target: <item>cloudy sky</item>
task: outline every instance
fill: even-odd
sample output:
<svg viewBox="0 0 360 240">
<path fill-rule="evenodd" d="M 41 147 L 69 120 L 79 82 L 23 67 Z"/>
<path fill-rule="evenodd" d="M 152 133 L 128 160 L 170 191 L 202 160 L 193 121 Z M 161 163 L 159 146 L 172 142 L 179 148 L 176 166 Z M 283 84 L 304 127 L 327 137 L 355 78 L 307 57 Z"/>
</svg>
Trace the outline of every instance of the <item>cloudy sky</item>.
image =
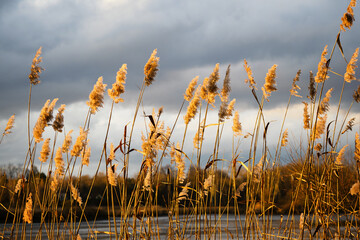
<svg viewBox="0 0 360 240">
<path fill-rule="evenodd" d="M 246 76 L 242 62 L 246 58 L 253 71 L 258 86 L 262 86 L 267 71 L 273 64 L 277 64 L 277 92 L 273 93 L 269 103 L 265 104 L 266 121 L 272 121 L 275 130 L 279 128 L 293 78 L 298 70 L 302 70 L 300 81 L 301 93 L 306 100 L 309 71 L 316 73 L 321 53 L 325 45 L 331 50 L 339 30 L 340 20 L 350 1 L 324 0 L 261 1 L 229 0 L 225 1 L 205 0 L 193 1 L 189 0 L 175 1 L 153 0 L 91 0 L 87 1 L 75 0 L 0 0 L 0 98 L 0 131 L 4 128 L 9 117 L 16 113 L 16 122 L 12 135 L 8 135 L 0 147 L 0 164 L 22 163 L 26 155 L 26 122 L 29 87 L 28 76 L 32 60 L 37 49 L 42 46 L 42 66 L 45 70 L 41 75 L 41 83 L 32 89 L 31 126 L 35 123 L 41 108 L 47 99 L 59 98 L 58 105 L 66 103 L 65 120 L 66 131 L 74 129 L 73 137 L 77 137 L 79 127 L 83 125 L 87 110 L 86 101 L 98 77 L 103 76 L 105 82 L 110 87 L 115 80 L 116 73 L 123 63 L 127 63 L 128 69 L 126 92 L 123 97 L 126 101 L 115 106 L 109 141 L 118 143 L 125 124 L 131 123 L 143 76 L 143 67 L 153 50 L 157 48 L 160 59 L 160 69 L 154 83 L 146 90 L 141 111 L 150 112 L 164 105 L 163 119 L 166 126 L 172 126 L 183 99 L 183 93 L 191 79 L 199 75 L 200 82 L 211 73 L 216 63 L 220 63 L 220 73 L 222 79 L 227 66 L 231 63 L 231 98 L 237 98 L 236 108 L 239 112 L 245 131 L 250 131 L 257 112 L 256 105 L 249 89 L 244 83 Z M 92 117 L 90 129 L 90 145 L 92 149 L 92 166 L 96 166 L 102 145 L 111 103 L 107 97 L 103 110 Z M 302 99 L 293 99 L 286 127 L 297 142 L 297 137 L 304 134 L 298 126 L 302 116 Z M 359 45 L 360 25 L 355 20 L 352 30 L 342 33 L 341 41 L 348 60 Z M 331 104 L 337 104 L 343 79 L 331 73 L 325 89 L 334 88 Z M 336 47 L 331 65 L 333 71 L 344 75 L 346 64 Z M 134 147 L 140 148 L 140 134 L 145 131 L 143 118 L 141 113 L 137 121 Z M 357 87 L 358 81 L 346 85 L 343 102 L 344 108 L 348 108 L 353 90 Z M 173 141 L 181 141 L 184 127 L 182 117 L 176 128 Z M 228 156 L 231 135 L 225 132 L 223 140 L 224 146 L 224 156 Z M 191 155 L 194 130 L 190 130 L 186 143 L 186 149 Z M 133 174 L 139 169 L 139 156 L 134 156 L 131 164 Z M 210 113 L 212 122 L 217 122 L 217 109 Z M 359 106 L 354 106 L 351 116 L 359 116 Z M 248 143 L 242 142 L 244 157 Z M 356 19 L 359 14 L 358 7 L 354 9 Z M 47 131 L 46 136 L 53 137 L 53 132 Z M 231 130 L 231 120 L 226 127 Z M 209 145 L 214 143 L 208 136 Z M 355 126 L 359 130 L 358 118 Z M 278 136 L 274 130 L 273 137 Z"/>
</svg>

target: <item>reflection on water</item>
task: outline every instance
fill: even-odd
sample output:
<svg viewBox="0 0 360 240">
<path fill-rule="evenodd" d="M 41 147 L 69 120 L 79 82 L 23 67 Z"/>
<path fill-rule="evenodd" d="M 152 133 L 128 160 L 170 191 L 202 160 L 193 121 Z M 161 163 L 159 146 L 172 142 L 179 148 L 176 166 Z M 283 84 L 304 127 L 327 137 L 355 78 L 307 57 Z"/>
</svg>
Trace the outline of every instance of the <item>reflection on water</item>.
<svg viewBox="0 0 360 240">
<path fill-rule="evenodd" d="M 169 225 L 173 230 L 173 234 L 178 234 L 181 239 L 196 239 L 196 228 L 201 230 L 201 240 L 206 234 L 206 239 L 245 239 L 252 239 L 254 232 L 257 238 L 266 237 L 260 233 L 266 232 L 269 239 L 279 239 L 280 236 L 289 239 L 298 239 L 300 234 L 299 226 L 300 216 L 292 216 L 288 222 L 286 216 L 275 215 L 264 219 L 260 217 L 254 217 L 252 221 L 254 224 L 250 226 L 245 226 L 245 216 L 237 217 L 233 215 L 224 215 L 220 218 L 215 215 L 202 215 L 200 221 L 200 226 L 195 224 L 194 216 L 180 216 L 178 220 L 174 219 L 170 221 L 167 216 L 162 216 L 151 220 L 151 229 L 148 228 L 148 219 L 143 219 L 143 221 L 136 220 L 137 230 L 138 237 L 151 233 L 151 239 L 169 239 Z M 99 220 L 94 223 L 91 220 L 89 223 L 83 222 L 80 226 L 79 233 L 82 239 L 109 239 L 111 233 L 115 238 L 113 221 L 110 222 L 111 228 L 109 228 L 109 220 Z M 42 239 L 48 239 L 48 236 L 52 236 L 51 238 L 69 239 L 71 230 L 69 226 L 62 223 L 53 227 L 54 231 L 50 233 L 51 226 L 48 224 L 41 225 Z M 40 226 L 39 222 L 34 224 L 26 226 L 26 239 L 39 239 Z M 18 233 L 17 239 L 21 238 L 23 224 L 18 224 L 14 230 L 14 234 Z M 11 225 L 7 224 L 4 238 L 9 238 Z M 304 239 L 309 239 L 309 230 L 304 232 Z M 128 226 L 127 232 L 132 234 L 132 226 Z M 120 226 L 120 218 L 116 220 L 118 226 Z M 128 220 L 129 225 L 132 225 L 133 219 Z M 5 225 L 0 225 L 2 231 Z M 76 229 L 77 225 L 72 227 L 72 229 Z M 118 233 L 121 231 L 118 228 Z"/>
</svg>

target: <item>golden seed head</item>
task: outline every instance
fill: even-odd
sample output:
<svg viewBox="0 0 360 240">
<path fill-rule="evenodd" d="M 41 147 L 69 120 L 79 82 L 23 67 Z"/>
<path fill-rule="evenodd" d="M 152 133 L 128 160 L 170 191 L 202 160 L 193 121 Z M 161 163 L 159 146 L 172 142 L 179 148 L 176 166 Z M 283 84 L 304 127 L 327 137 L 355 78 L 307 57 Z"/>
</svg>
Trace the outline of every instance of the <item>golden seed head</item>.
<svg viewBox="0 0 360 240">
<path fill-rule="evenodd" d="M 357 182 L 353 184 L 350 190 L 350 194 L 353 195 L 358 195 L 360 192 L 360 184 L 358 180 Z"/>
<path fill-rule="evenodd" d="M 184 99 L 187 101 L 189 101 L 193 98 L 193 94 L 198 81 L 199 76 L 196 76 L 196 77 L 192 79 L 192 80 L 189 84 L 184 95 Z"/>
<path fill-rule="evenodd" d="M 355 20 L 353 10 L 352 8 L 356 6 L 356 0 L 351 0 L 347 8 L 347 12 L 345 13 L 341 19 L 342 23 L 340 25 L 340 29 L 345 32 L 347 30 L 344 28 L 348 28 L 350 30 L 352 25 Z"/>
<path fill-rule="evenodd" d="M 111 161 L 115 159 L 115 157 L 114 146 L 112 142 L 110 145 L 110 153 L 108 157 L 109 161 Z"/>
<path fill-rule="evenodd" d="M 201 86 L 201 90 L 200 95 L 201 99 L 206 100 L 208 95 L 208 91 L 207 87 L 209 80 L 210 79 L 206 77 L 205 79 L 204 77 L 203 84 Z"/>
<path fill-rule="evenodd" d="M 15 191 L 14 189 L 15 194 L 18 193 L 20 194 L 24 181 L 23 178 L 20 178 L 20 180 L 19 178 L 15 187 Z"/>
<path fill-rule="evenodd" d="M 74 130 L 70 130 L 66 135 L 64 140 L 63 143 L 62 148 L 62 152 L 64 153 L 68 152 L 69 149 L 72 142 L 72 139 L 71 134 L 73 131 Z"/>
<path fill-rule="evenodd" d="M 298 80 L 299 82 L 300 73 L 301 75 L 301 70 L 298 70 L 298 71 L 294 79 L 293 78 L 292 89 L 290 91 L 291 95 L 296 96 L 294 97 L 299 97 L 302 98 L 300 97 L 302 96 L 298 95 L 298 91 L 296 91 L 301 89 L 296 83 Z"/>
<path fill-rule="evenodd" d="M 315 77 L 315 82 L 320 83 L 324 82 L 330 76 L 327 76 L 327 60 L 325 56 L 327 55 L 327 45 L 326 45 L 321 55 L 321 59 L 318 65 L 318 71 Z"/>
<path fill-rule="evenodd" d="M 208 194 L 208 190 L 209 192 L 214 183 L 215 177 L 215 175 L 213 174 L 209 174 L 209 175 L 205 180 L 203 185 L 204 191 L 204 193 L 207 197 Z"/>
<path fill-rule="evenodd" d="M 186 200 L 188 197 L 188 191 L 190 184 L 190 182 L 188 182 L 183 188 L 182 186 L 182 190 L 179 194 L 177 201 L 180 202 L 182 200 Z"/>
<path fill-rule="evenodd" d="M 82 165 L 90 166 L 89 165 L 90 157 L 91 153 L 91 149 L 92 148 L 88 147 L 85 150 L 85 148 L 83 149 L 82 160 Z"/>
<path fill-rule="evenodd" d="M 320 116 L 318 117 L 316 125 L 316 130 L 315 128 L 313 135 L 314 133 L 314 138 L 313 140 L 321 138 L 321 136 L 325 131 L 326 122 L 327 118 L 327 114 L 326 114 L 322 116 Z"/>
<path fill-rule="evenodd" d="M 50 149 L 49 145 L 50 141 L 50 138 L 47 138 L 44 142 L 42 147 L 42 151 L 41 149 L 39 160 L 44 163 L 46 162 L 50 153 Z"/>
<path fill-rule="evenodd" d="M 32 214 L 32 203 L 33 205 L 32 197 L 32 193 L 29 193 L 28 198 L 27 196 L 25 208 L 23 214 L 23 219 L 25 223 L 31 224 L 33 219 Z"/>
<path fill-rule="evenodd" d="M 195 148 L 198 149 L 200 148 L 200 144 L 204 139 L 202 135 L 202 129 L 203 128 L 199 127 L 193 139 L 193 143 Z"/>
<path fill-rule="evenodd" d="M 310 116 L 308 110 L 308 103 L 304 102 L 303 101 L 304 106 L 303 119 L 304 124 L 303 128 L 306 129 L 310 129 Z"/>
<path fill-rule="evenodd" d="M 183 183 L 183 180 L 184 182 L 186 176 L 185 175 L 185 164 L 184 157 L 183 157 L 181 152 L 177 151 L 174 149 L 173 157 L 171 161 L 176 163 L 176 164 L 178 171 L 178 175 L 179 183 Z M 181 144 L 177 143 L 177 149 L 180 149 L 180 145 Z"/>
<path fill-rule="evenodd" d="M 58 101 L 58 98 L 55 98 L 50 104 L 50 100 L 47 100 L 43 107 L 41 111 L 38 119 L 33 130 L 33 135 L 35 139 L 35 142 L 39 143 L 39 142 L 43 140 L 42 137 L 43 131 L 44 133 L 45 128 L 53 118 L 53 110 L 57 101 Z"/>
<path fill-rule="evenodd" d="M 54 158 L 56 169 L 55 174 L 59 174 L 57 175 L 62 176 L 64 175 L 64 161 L 62 155 L 62 149 L 60 146 L 56 152 L 55 158 Z"/>
<path fill-rule="evenodd" d="M 277 66 L 275 63 L 269 70 L 267 74 L 266 75 L 265 79 L 265 83 L 263 87 L 262 88 L 263 94 L 266 100 L 268 101 L 268 97 L 271 96 L 271 92 L 275 91 L 277 90 L 276 85 L 276 80 L 275 82 L 276 74 L 276 70 Z"/>
<path fill-rule="evenodd" d="M 326 114 L 324 113 L 328 112 L 330 104 L 329 103 L 331 97 L 331 93 L 333 90 L 333 88 L 332 88 L 328 90 L 325 96 L 321 102 L 319 108 L 319 114 Z"/>
<path fill-rule="evenodd" d="M 201 88 L 199 85 L 198 87 L 192 100 L 191 100 L 187 109 L 186 115 L 184 117 L 185 124 L 187 124 L 191 121 L 190 120 L 194 118 L 198 110 L 198 108 L 200 104 L 200 94 Z"/>
<path fill-rule="evenodd" d="M 120 94 L 124 93 L 125 91 L 125 87 L 124 85 L 126 81 L 127 68 L 127 64 L 123 64 L 122 66 L 117 73 L 116 80 L 116 82 L 112 85 L 112 89 L 108 89 L 108 94 L 110 97 L 116 103 L 122 102 L 124 101 L 121 97 L 120 99 Z"/>
<path fill-rule="evenodd" d="M 114 165 L 108 167 L 108 178 L 109 184 L 115 187 L 117 185 L 116 176 L 116 169 L 118 164 L 114 164 Z"/>
<path fill-rule="evenodd" d="M 339 152 L 337 157 L 335 161 L 335 166 L 339 167 L 343 166 L 343 162 L 342 162 L 343 160 L 345 151 L 348 146 L 349 145 L 345 145 Z"/>
<path fill-rule="evenodd" d="M 75 201 L 77 201 L 80 206 L 82 205 L 82 199 L 79 192 L 77 188 L 74 187 L 72 183 L 70 183 L 70 185 L 72 196 Z"/>
<path fill-rule="evenodd" d="M 40 57 L 42 48 L 41 46 L 37 51 L 35 56 L 33 59 L 31 67 L 31 71 L 29 75 L 30 84 L 36 85 L 41 82 L 40 81 L 39 78 L 40 78 L 40 74 L 44 69 L 38 65 L 41 63 L 42 59 L 42 57 Z"/>
<path fill-rule="evenodd" d="M 284 133 L 283 134 L 281 142 L 281 146 L 284 147 L 288 144 L 288 129 L 285 129 Z"/>
<path fill-rule="evenodd" d="M 54 193 L 55 193 L 59 184 L 58 174 L 56 172 L 51 182 L 50 187 L 51 191 Z"/>
<path fill-rule="evenodd" d="M 320 152 L 322 148 L 322 144 L 320 143 L 318 143 L 318 144 L 314 146 L 314 150 Z"/>
<path fill-rule="evenodd" d="M 350 130 L 351 132 L 354 125 L 355 119 L 355 117 L 353 118 L 351 118 L 348 122 L 345 128 L 341 133 L 342 134 L 343 134 Z"/>
<path fill-rule="evenodd" d="M 11 133 L 11 129 L 13 128 L 15 119 L 15 114 L 13 114 L 9 119 L 5 128 L 4 133 L 3 131 L 3 136 L 5 136 Z"/>
<path fill-rule="evenodd" d="M 64 118 L 63 113 L 65 109 L 66 104 L 62 104 L 58 110 L 58 112 L 52 125 L 52 126 L 55 131 L 62 132 L 62 128 L 64 127 Z"/>
<path fill-rule="evenodd" d="M 347 66 L 345 75 L 344 76 L 344 80 L 349 83 L 351 83 L 352 80 L 356 80 L 355 74 L 355 70 L 357 67 L 356 63 L 358 59 L 357 59 L 359 51 L 359 48 L 357 48 L 352 56 L 352 57 Z"/>
<path fill-rule="evenodd" d="M 313 102 L 314 102 L 316 93 L 315 82 L 314 76 L 312 72 L 313 71 L 310 71 L 309 76 L 309 85 L 308 90 L 309 88 L 309 94 L 308 98 Z"/>
<path fill-rule="evenodd" d="M 144 76 L 145 85 L 147 86 L 151 85 L 154 80 L 158 70 L 158 67 L 159 57 L 156 57 L 157 51 L 157 49 L 154 49 L 147 63 L 145 64 L 144 68 L 144 72 L 145 78 Z"/>
<path fill-rule="evenodd" d="M 90 108 L 91 113 L 94 114 L 98 111 L 98 108 L 103 106 L 104 93 L 107 85 L 105 84 L 103 84 L 103 78 L 101 77 L 99 77 L 91 92 L 89 96 L 89 101 L 87 101 L 87 104 Z"/>
<path fill-rule="evenodd" d="M 220 94 L 221 101 L 223 102 L 227 102 L 228 100 L 229 95 L 231 90 L 230 81 L 230 65 L 229 65 L 226 71 L 226 74 L 223 82 L 223 86 L 222 90 Z"/>
<path fill-rule="evenodd" d="M 80 126 L 80 133 L 71 151 L 71 155 L 76 157 L 80 156 L 80 154 L 86 143 L 87 135 L 88 131 L 84 131 Z"/>
<path fill-rule="evenodd" d="M 245 80 L 245 83 L 248 83 L 250 88 L 256 90 L 257 90 L 256 86 L 256 82 L 254 81 L 254 77 L 252 75 L 252 71 L 245 58 L 244 61 L 244 66 L 245 70 L 247 73 L 248 79 Z"/>
<path fill-rule="evenodd" d="M 233 124 L 232 129 L 235 136 L 243 135 L 242 134 L 242 127 L 240 122 L 239 121 L 239 113 L 240 112 L 236 111 L 233 118 Z"/>
</svg>

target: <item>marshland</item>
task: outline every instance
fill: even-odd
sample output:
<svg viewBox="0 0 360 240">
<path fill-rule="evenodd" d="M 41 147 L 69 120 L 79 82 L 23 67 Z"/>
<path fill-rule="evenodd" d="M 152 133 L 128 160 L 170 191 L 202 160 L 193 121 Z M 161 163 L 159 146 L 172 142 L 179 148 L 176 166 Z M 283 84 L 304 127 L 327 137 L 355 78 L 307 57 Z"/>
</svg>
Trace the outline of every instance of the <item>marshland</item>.
<svg viewBox="0 0 360 240">
<path fill-rule="evenodd" d="M 25 113 L 1 116 L 0 165 L 0 237 L 4 239 L 359 239 L 360 175 L 360 157 L 359 114 L 360 90 L 358 68 L 359 47 L 349 48 L 342 39 L 357 38 L 352 32 L 356 25 L 356 0 L 351 0 L 344 5 L 342 15 L 336 16 L 339 24 L 333 28 L 330 41 L 317 50 L 317 61 L 307 63 L 314 70 L 306 72 L 296 68 L 291 79 L 279 82 L 281 67 L 276 62 L 262 67 L 262 73 L 258 74 L 253 70 L 251 58 L 243 57 L 240 64 L 214 63 L 204 75 L 204 68 L 188 80 L 185 89 L 175 89 L 182 94 L 177 103 L 171 103 L 176 93 L 166 91 L 153 91 L 161 82 L 157 79 L 161 73 L 161 48 L 146 49 L 148 59 L 143 59 L 140 78 L 130 77 L 131 63 L 122 62 L 112 74 L 113 78 L 94 76 L 86 98 L 66 105 L 67 99 L 55 96 L 43 99 L 37 89 L 45 84 L 46 46 L 33 49 L 28 76 L 23 76 L 27 91 L 23 108 Z M 247 91 L 245 104 L 237 102 L 235 88 Z M 129 78 L 137 81 L 130 94 L 126 95 Z M 243 79 L 234 79 L 232 71 L 242 72 Z M 11 154 L 24 157 L 19 161 L 8 158 Z M 288 82 L 286 91 L 278 91 L 284 81 Z M 137 100 L 128 102 L 127 96 Z M 74 92 L 71 85 L 67 91 Z"/>
</svg>

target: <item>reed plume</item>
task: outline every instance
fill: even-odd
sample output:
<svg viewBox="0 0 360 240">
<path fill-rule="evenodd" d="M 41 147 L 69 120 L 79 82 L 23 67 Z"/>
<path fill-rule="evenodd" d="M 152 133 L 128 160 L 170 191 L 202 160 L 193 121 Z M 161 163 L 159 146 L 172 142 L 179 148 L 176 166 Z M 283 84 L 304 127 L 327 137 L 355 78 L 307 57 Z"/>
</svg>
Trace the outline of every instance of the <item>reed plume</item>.
<svg viewBox="0 0 360 240">
<path fill-rule="evenodd" d="M 267 101 L 269 101 L 268 98 L 269 97 L 271 96 L 271 92 L 275 91 L 277 90 L 276 85 L 276 80 L 275 82 L 276 74 L 276 70 L 277 66 L 275 63 L 269 70 L 267 74 L 266 75 L 265 79 L 265 83 L 263 87 L 262 88 L 263 93 L 264 97 Z"/>
<path fill-rule="evenodd" d="M 209 192 L 212 186 L 213 186 L 214 182 L 215 175 L 212 173 L 211 172 L 205 180 L 203 186 L 204 190 L 204 194 L 207 196 L 208 194 L 208 190 Z"/>
<path fill-rule="evenodd" d="M 66 104 L 62 104 L 60 107 L 59 109 L 58 107 L 58 112 L 52 125 L 52 126 L 55 131 L 62 132 L 62 128 L 64 127 L 64 118 L 63 113 L 65 109 Z"/>
<path fill-rule="evenodd" d="M 42 151 L 41 149 L 39 160 L 44 163 L 46 162 L 50 153 L 50 149 L 49 145 L 50 141 L 50 138 L 46 138 L 48 139 L 45 139 L 44 144 L 43 142 Z"/>
<path fill-rule="evenodd" d="M 122 102 L 124 101 L 121 97 L 120 99 L 120 94 L 122 94 L 125 92 L 125 88 L 124 84 L 126 83 L 127 65 L 128 64 L 123 64 L 122 66 L 117 73 L 115 82 L 112 86 L 112 89 L 108 89 L 108 94 L 112 100 L 116 103 Z"/>
<path fill-rule="evenodd" d="M 314 147 L 314 150 L 320 152 L 322 148 L 322 144 L 321 143 L 317 143 Z"/>
<path fill-rule="evenodd" d="M 20 180 L 19 178 L 15 187 L 14 193 L 16 194 L 19 193 L 20 195 L 21 191 L 21 190 L 23 186 L 24 182 L 23 178 L 20 178 Z"/>
<path fill-rule="evenodd" d="M 298 91 L 296 91 L 301 89 L 296 83 L 298 80 L 299 82 L 300 73 L 301 75 L 301 70 L 298 70 L 298 71 L 294 79 L 293 80 L 292 87 L 290 91 L 290 94 L 296 97 L 300 97 L 301 99 L 301 97 L 302 96 L 298 95 Z"/>
<path fill-rule="evenodd" d="M 85 150 L 85 148 L 83 149 L 82 158 L 82 165 L 90 166 L 89 165 L 90 157 L 91 153 L 91 149 L 92 148 L 88 147 Z"/>
<path fill-rule="evenodd" d="M 354 124 L 355 120 L 355 118 L 351 118 L 348 122 L 344 130 L 343 130 L 341 134 L 343 134 L 350 130 L 351 132 L 352 130 L 352 128 Z"/>
<path fill-rule="evenodd" d="M 356 131 L 355 138 L 355 144 L 354 159 L 357 163 L 358 166 L 360 166 L 360 140 L 359 135 Z"/>
<path fill-rule="evenodd" d="M 72 142 L 71 132 L 72 134 L 73 130 L 70 130 L 66 135 L 64 140 L 63 143 L 62 148 L 62 152 L 64 153 L 68 152 Z"/>
<path fill-rule="evenodd" d="M 238 136 L 242 134 L 242 127 L 240 122 L 239 121 L 239 112 L 237 111 L 236 110 L 233 118 L 233 124 L 232 129 L 234 133 L 235 136 Z"/>
<path fill-rule="evenodd" d="M 108 160 L 111 161 L 115 159 L 115 157 L 114 146 L 112 142 L 110 145 L 110 153 L 108 157 Z"/>
<path fill-rule="evenodd" d="M 32 212 L 32 207 L 33 209 L 32 203 L 33 205 L 32 197 L 32 193 L 29 193 L 28 198 L 27 196 L 25 208 L 23 214 L 23 219 L 25 223 L 31 224 L 33 219 Z"/>
<path fill-rule="evenodd" d="M 195 90 L 198 80 L 199 76 L 196 76 L 196 77 L 192 79 L 192 80 L 189 84 L 184 95 L 184 99 L 187 101 L 189 101 L 193 98 L 193 94 Z"/>
<path fill-rule="evenodd" d="M 179 183 L 183 183 L 186 177 L 185 172 L 185 164 L 184 157 L 183 157 L 181 152 L 180 152 L 175 149 L 174 148 L 173 157 L 171 160 L 171 161 L 176 163 L 176 166 L 178 170 L 178 175 Z M 179 149 L 180 149 L 180 145 L 178 142 L 176 148 Z"/>
<path fill-rule="evenodd" d="M 345 13 L 341 19 L 340 29 L 345 32 L 346 31 L 345 27 L 346 28 L 350 30 L 352 25 L 355 20 L 353 10 L 352 8 L 356 6 L 356 0 L 351 0 L 347 8 L 347 12 Z"/>
<path fill-rule="evenodd" d="M 114 165 L 108 167 L 108 180 L 109 184 L 115 187 L 117 185 L 116 176 L 116 169 L 118 164 L 114 164 Z"/>
<path fill-rule="evenodd" d="M 232 65 L 228 65 L 224 79 L 223 83 L 223 87 L 220 93 L 220 97 L 222 102 L 227 102 L 228 100 L 229 95 L 231 90 L 230 81 L 230 66 Z"/>
<path fill-rule="evenodd" d="M 288 144 L 288 129 L 285 129 L 284 133 L 283 131 L 283 134 L 281 142 L 281 146 L 284 147 Z"/>
<path fill-rule="evenodd" d="M 35 142 L 39 143 L 39 142 L 43 140 L 42 137 L 43 131 L 44 133 L 45 128 L 53 118 L 53 110 L 57 101 L 58 101 L 58 98 L 55 98 L 50 104 L 50 100 L 47 100 L 41 111 L 33 130 L 33 135 L 35 139 Z"/>
<path fill-rule="evenodd" d="M 315 77 L 315 82 L 320 83 L 324 82 L 330 76 L 327 76 L 327 60 L 325 56 L 326 56 L 328 52 L 327 51 L 327 45 L 326 45 L 321 55 L 321 59 L 319 63 L 318 64 L 318 71 Z"/>
<path fill-rule="evenodd" d="M 86 140 L 88 131 L 84 131 L 83 128 L 80 127 L 80 133 L 71 151 L 71 155 L 77 157 L 79 156 L 86 143 Z"/>
<path fill-rule="evenodd" d="M 11 129 L 13 128 L 15 120 L 15 114 L 13 114 L 8 120 L 7 124 L 3 133 L 3 136 L 5 136 L 11 133 Z"/>
<path fill-rule="evenodd" d="M 353 184 L 350 190 L 350 194 L 353 195 L 358 195 L 360 192 L 360 184 L 358 180 L 357 182 Z"/>
<path fill-rule="evenodd" d="M 356 80 L 355 74 L 355 70 L 357 67 L 356 63 L 358 59 L 357 59 L 359 51 L 359 48 L 357 48 L 353 54 L 350 61 L 349 62 L 347 66 L 345 75 L 344 76 L 344 80 L 349 83 L 351 83 L 352 80 Z"/>
<path fill-rule="evenodd" d="M 328 112 L 329 108 L 329 103 L 331 96 L 331 94 L 333 90 L 333 88 L 332 88 L 327 91 L 325 96 L 321 102 L 319 108 L 319 114 L 326 114 L 324 113 Z"/>
<path fill-rule="evenodd" d="M 157 51 L 157 49 L 154 49 L 147 63 L 145 64 L 144 68 L 144 72 L 145 78 L 144 76 L 145 85 L 147 86 L 151 85 L 154 80 L 158 70 L 158 67 L 159 57 L 156 57 Z"/>
<path fill-rule="evenodd" d="M 309 90 L 309 94 L 308 98 L 312 101 L 310 102 L 314 102 L 316 93 L 315 82 L 314 76 L 312 72 L 313 71 L 310 71 L 309 76 L 309 84 L 308 88 Z"/>
<path fill-rule="evenodd" d="M 74 187 L 72 183 L 70 183 L 70 187 L 73 199 L 81 206 L 83 203 L 82 204 L 82 199 L 79 192 L 77 188 Z"/>
<path fill-rule="evenodd" d="M 198 149 L 200 148 L 200 142 L 204 140 L 202 132 L 202 128 L 201 127 L 199 128 L 198 129 L 193 139 L 193 143 L 195 148 Z"/>
<path fill-rule="evenodd" d="M 36 85 L 41 82 L 40 81 L 39 78 L 40 78 L 40 74 L 44 69 L 38 65 L 41 63 L 42 59 L 42 57 L 40 57 L 42 49 L 42 47 L 40 47 L 37 51 L 35 57 L 34 57 L 32 62 L 31 69 L 29 76 L 30 84 L 35 85 Z"/>
<path fill-rule="evenodd" d="M 56 152 L 55 158 L 54 159 L 56 168 L 55 175 L 58 174 L 59 176 L 63 176 L 64 174 L 64 161 L 62 155 L 62 149 L 60 146 Z"/>
<path fill-rule="evenodd" d="M 59 177 L 57 173 L 56 172 L 51 182 L 50 186 L 50 190 L 54 193 L 56 192 L 59 184 L 59 180 L 58 176 Z"/>
<path fill-rule="evenodd" d="M 184 187 L 183 185 L 182 190 L 179 194 L 177 201 L 180 202 L 182 200 L 186 200 L 188 197 L 188 191 L 190 184 L 190 182 L 188 182 Z"/>
<path fill-rule="evenodd" d="M 346 149 L 348 146 L 349 145 L 346 145 L 342 147 L 337 156 L 335 162 L 335 166 L 339 167 L 343 166 L 343 162 L 342 162 L 344 158 L 344 154 Z"/>
<path fill-rule="evenodd" d="M 90 108 L 91 113 L 94 114 L 98 111 L 98 108 L 103 106 L 104 97 L 104 93 L 107 85 L 105 84 L 103 84 L 103 78 L 101 77 L 99 77 L 91 92 L 89 96 L 89 101 L 87 101 L 87 104 Z"/>
<path fill-rule="evenodd" d="M 321 136 L 325 131 L 326 122 L 327 118 L 327 114 L 326 114 L 322 116 L 319 116 L 317 120 L 316 129 L 314 130 L 315 134 L 314 138 L 316 138 L 313 140 L 321 138 Z"/>
<path fill-rule="evenodd" d="M 191 121 L 190 120 L 194 118 L 198 110 L 198 108 L 200 104 L 200 94 L 201 88 L 199 85 L 198 87 L 192 100 L 191 100 L 187 109 L 187 111 L 184 117 L 185 124 L 187 124 Z"/>
<path fill-rule="evenodd" d="M 208 95 L 208 91 L 207 87 L 209 80 L 209 79 L 207 76 L 206 79 L 205 77 L 201 86 L 201 88 L 200 95 L 201 99 L 206 100 Z"/>
<path fill-rule="evenodd" d="M 257 90 L 256 86 L 256 82 L 254 81 L 254 77 L 252 75 L 252 71 L 245 58 L 244 61 L 244 66 L 245 70 L 247 73 L 248 79 L 245 79 L 245 83 L 248 83 L 250 88 L 256 90 Z"/>
</svg>

